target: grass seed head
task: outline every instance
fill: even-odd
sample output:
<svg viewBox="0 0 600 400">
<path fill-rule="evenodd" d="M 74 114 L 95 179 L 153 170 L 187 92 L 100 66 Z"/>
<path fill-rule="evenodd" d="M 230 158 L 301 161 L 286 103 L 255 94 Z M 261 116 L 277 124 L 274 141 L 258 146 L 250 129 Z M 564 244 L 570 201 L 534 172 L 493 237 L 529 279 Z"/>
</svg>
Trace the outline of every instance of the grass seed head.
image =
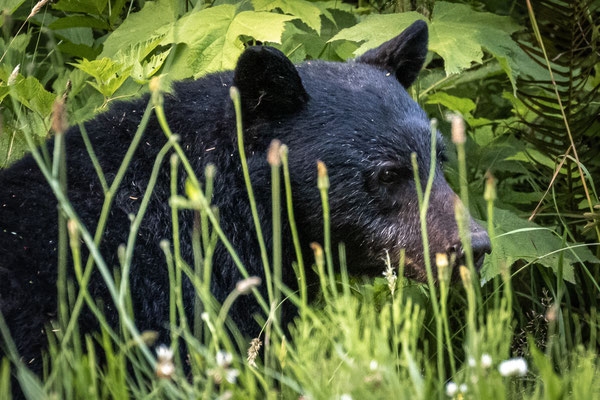
<svg viewBox="0 0 600 400">
<path fill-rule="evenodd" d="M 249 365 L 256 368 L 257 367 L 256 363 L 256 359 L 259 353 L 259 351 L 262 345 L 262 341 L 258 338 L 254 338 L 250 343 L 250 348 L 249 346 L 248 352 L 247 361 Z"/>
<path fill-rule="evenodd" d="M 30 13 L 26 19 L 27 20 L 31 19 L 34 16 L 41 10 L 44 5 L 50 1 L 48 0 L 39 0 L 32 9 Z"/>
</svg>

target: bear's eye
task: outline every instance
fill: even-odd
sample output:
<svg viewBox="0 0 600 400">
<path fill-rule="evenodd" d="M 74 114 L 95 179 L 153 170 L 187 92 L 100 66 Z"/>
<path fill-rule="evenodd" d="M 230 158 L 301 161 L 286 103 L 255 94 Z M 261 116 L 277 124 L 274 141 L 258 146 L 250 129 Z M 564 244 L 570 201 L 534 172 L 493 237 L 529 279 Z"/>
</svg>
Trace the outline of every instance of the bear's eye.
<svg viewBox="0 0 600 400">
<path fill-rule="evenodd" d="M 390 185 L 388 184 L 398 183 L 403 180 L 404 175 L 403 171 L 399 168 L 395 167 L 386 167 L 381 169 L 378 175 L 378 180 L 383 184 Z"/>
</svg>

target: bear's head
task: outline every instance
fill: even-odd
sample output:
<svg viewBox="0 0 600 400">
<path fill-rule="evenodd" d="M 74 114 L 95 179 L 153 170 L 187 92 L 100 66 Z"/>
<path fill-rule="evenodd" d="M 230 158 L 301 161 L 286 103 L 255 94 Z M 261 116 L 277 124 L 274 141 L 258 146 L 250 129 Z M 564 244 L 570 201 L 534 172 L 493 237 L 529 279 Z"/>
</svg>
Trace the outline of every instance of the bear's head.
<svg viewBox="0 0 600 400">
<path fill-rule="evenodd" d="M 426 280 L 417 192 L 411 162 L 411 153 L 416 153 L 421 185 L 425 187 L 429 171 L 431 148 L 430 120 L 406 90 L 415 80 L 426 58 L 428 37 L 427 24 L 418 20 L 395 38 L 347 63 L 311 61 L 295 66 L 278 50 L 268 47 L 252 47 L 247 49 L 239 59 L 234 76 L 234 83 L 241 92 L 245 129 L 245 141 L 252 157 L 262 158 L 271 140 L 276 138 L 288 146 L 294 205 L 301 239 L 308 241 L 323 241 L 323 220 L 320 196 L 317 186 L 317 160 L 324 162 L 328 169 L 330 184 L 329 195 L 332 241 L 345 243 L 349 268 L 356 273 L 381 274 L 387 255 L 395 266 L 404 248 L 407 275 L 420 280 Z M 442 172 L 443 140 L 437 133 L 436 166 L 427 216 L 427 227 L 430 251 L 433 261 L 436 253 L 444 253 L 461 263 L 464 256 L 455 217 L 455 202 L 460 200 L 448 185 Z M 469 226 L 475 263 L 479 267 L 490 248 L 488 234 L 472 219 Z"/>
</svg>

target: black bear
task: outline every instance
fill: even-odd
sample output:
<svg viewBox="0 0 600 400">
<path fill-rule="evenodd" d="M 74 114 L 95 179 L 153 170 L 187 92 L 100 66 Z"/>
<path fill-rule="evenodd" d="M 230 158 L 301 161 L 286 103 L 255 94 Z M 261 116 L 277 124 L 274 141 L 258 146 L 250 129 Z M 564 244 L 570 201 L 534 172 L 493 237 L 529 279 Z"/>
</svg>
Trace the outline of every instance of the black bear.
<svg viewBox="0 0 600 400">
<path fill-rule="evenodd" d="M 250 274 L 265 277 L 237 147 L 235 112 L 229 95 L 232 84 L 240 90 L 244 121 L 244 144 L 268 253 L 272 250 L 270 171 L 265 155 L 273 138 L 288 146 L 294 205 L 300 238 L 308 260 L 310 241 L 322 241 L 323 223 L 320 194 L 317 188 L 317 159 L 325 163 L 329 171 L 332 242 L 345 242 L 350 273 L 381 275 L 387 253 L 395 263 L 402 248 L 406 253 L 406 272 L 410 277 L 425 280 L 416 190 L 411 164 L 411 153 L 417 153 L 421 180 L 425 182 L 430 160 L 430 123 L 425 113 L 405 90 L 414 82 L 426 58 L 428 35 L 426 22 L 417 21 L 399 36 L 347 63 L 311 61 L 295 66 L 279 51 L 270 47 L 249 47 L 240 57 L 235 70 L 216 73 L 192 82 L 175 83 L 172 94 L 164 96 L 164 108 L 171 130 L 180 136 L 180 143 L 200 181 L 209 162 L 216 166 L 213 201 L 218 208 L 221 226 Z M 57 200 L 33 159 L 30 155 L 0 173 L 0 308 L 23 359 L 39 372 L 41 351 L 48 345 L 43 327 L 57 315 Z M 138 330 L 168 331 L 169 311 L 169 280 L 164 254 L 158 243 L 172 238 L 169 167 L 163 165 L 138 234 L 130 275 L 133 313 Z M 118 246 L 126 242 L 131 224 L 129 214 L 137 212 L 157 155 L 167 140 L 156 118 L 152 116 L 115 198 L 100 249 L 108 267 L 119 266 Z M 148 96 L 139 100 L 114 104 L 110 110 L 85 124 L 90 140 L 110 186 L 148 104 Z M 67 196 L 83 223 L 94 232 L 105 196 L 79 129 L 73 128 L 66 133 Z M 462 253 L 454 213 L 455 195 L 446 182 L 438 160 L 427 220 L 431 253 Z M 214 255 L 211 289 L 217 300 L 222 301 L 242 277 L 223 245 L 217 245 Z M 235 302 L 230 314 L 245 335 L 252 337 L 261 329 L 251 316 L 261 309 L 249 295 Z M 118 324 L 118 318 L 104 281 L 97 273 L 88 284 L 92 297 L 102 299 L 109 324 Z M 180 225 L 182 258 L 192 265 L 192 214 L 181 213 Z M 283 281 L 293 287 L 295 279 L 291 264 L 296 257 L 290 236 L 283 235 Z M 479 266 L 490 242 L 483 228 L 471 221 L 473 251 Z M 88 332 L 98 326 L 90 312 L 81 314 L 80 329 Z M 191 283 L 184 281 L 183 302 L 190 311 L 195 297 Z M 179 193 L 184 193 L 185 173 L 181 169 Z"/>
</svg>

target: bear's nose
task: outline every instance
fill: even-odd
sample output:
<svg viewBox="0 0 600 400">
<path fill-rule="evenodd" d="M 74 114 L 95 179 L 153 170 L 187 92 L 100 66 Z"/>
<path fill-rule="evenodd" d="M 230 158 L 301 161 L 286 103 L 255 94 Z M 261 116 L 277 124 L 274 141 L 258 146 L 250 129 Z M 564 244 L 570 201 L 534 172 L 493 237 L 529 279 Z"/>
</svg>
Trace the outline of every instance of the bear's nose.
<svg viewBox="0 0 600 400">
<path fill-rule="evenodd" d="M 480 231 L 473 232 L 471 238 L 471 244 L 473 255 L 474 266 L 478 270 L 481 268 L 486 254 L 491 253 L 491 243 L 488 234 L 483 230 L 478 230 Z M 466 263 L 464 250 L 461 243 L 458 242 L 448 248 L 447 253 L 450 257 L 455 257 L 455 265 L 463 265 Z"/>
<path fill-rule="evenodd" d="M 483 263 L 486 254 L 489 254 L 491 251 L 491 243 L 488 234 L 484 231 L 480 231 L 472 235 L 471 242 L 473 253 L 473 258 L 475 267 L 478 271 L 480 269 Z"/>
</svg>

